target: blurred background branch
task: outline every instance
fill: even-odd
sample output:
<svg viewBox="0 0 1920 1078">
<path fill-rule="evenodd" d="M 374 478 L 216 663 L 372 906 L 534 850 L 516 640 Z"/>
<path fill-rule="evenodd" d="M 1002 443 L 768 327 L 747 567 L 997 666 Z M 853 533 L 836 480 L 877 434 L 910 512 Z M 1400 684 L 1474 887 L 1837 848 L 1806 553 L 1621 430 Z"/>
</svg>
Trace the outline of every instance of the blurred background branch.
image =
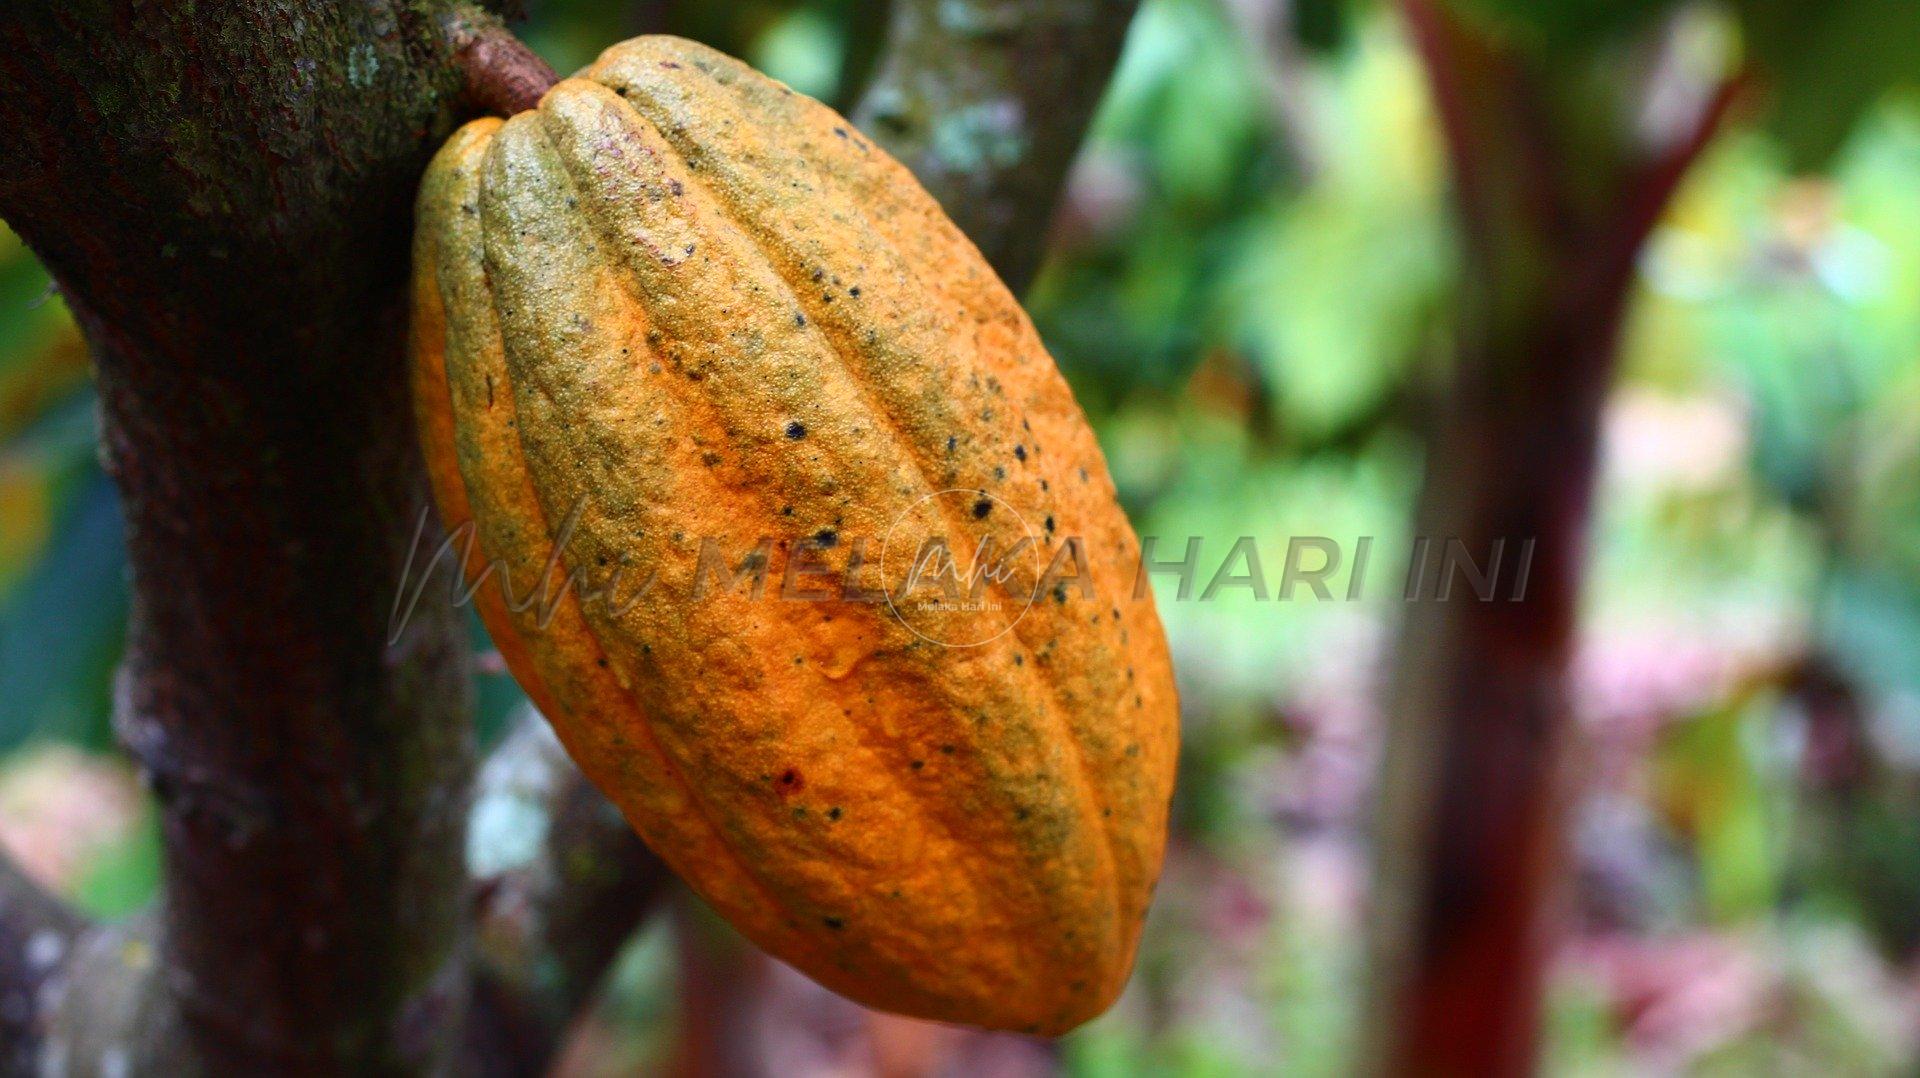
<svg viewBox="0 0 1920 1078">
<path fill-rule="evenodd" d="M 1576 738 L 1572 662 L 1604 403 L 1614 376 L 1633 275 L 1653 226 L 1724 120 L 1735 83 L 1730 74 L 1689 99 L 1701 102 L 1659 146 L 1642 147 L 1629 126 L 1595 119 L 1639 115 L 1652 85 L 1591 76 L 1599 65 L 1619 66 L 1625 45 L 1597 37 L 1554 51 L 1516 47 L 1445 0 L 1406 0 L 1402 5 L 1428 75 L 1446 142 L 1465 247 L 1453 382 L 1431 439 L 1414 533 L 1433 545 L 1416 553 L 1400 646 L 1392 664 L 1370 945 L 1374 957 L 1366 1059 L 1381 1073 L 1529 1074 L 1535 1069 L 1542 971 L 1556 939 Z M 1462 555 L 1494 581 L 1492 595 L 1470 594 L 1457 576 Z"/>
</svg>

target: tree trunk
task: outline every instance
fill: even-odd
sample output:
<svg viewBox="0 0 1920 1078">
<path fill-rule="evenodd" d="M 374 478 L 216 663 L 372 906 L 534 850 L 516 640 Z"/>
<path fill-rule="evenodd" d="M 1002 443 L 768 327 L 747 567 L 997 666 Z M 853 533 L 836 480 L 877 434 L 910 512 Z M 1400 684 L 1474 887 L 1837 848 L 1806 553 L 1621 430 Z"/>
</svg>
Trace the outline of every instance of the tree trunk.
<svg viewBox="0 0 1920 1078">
<path fill-rule="evenodd" d="M 436 6 L 392 0 L 346 5 L 290 0 L 173 5 L 19 0 L 0 14 L 0 213 L 47 263 L 95 350 L 105 458 L 125 504 L 135 604 L 116 717 L 119 734 L 150 776 L 164 822 L 166 903 L 158 925 L 159 1020 L 147 1043 L 120 1047 L 127 1062 L 183 1058 L 216 1073 L 396 1072 L 434 1067 L 448 1058 L 465 993 L 463 817 L 471 763 L 465 649 L 456 610 L 427 603 L 389 647 L 386 620 L 424 501 L 403 375 L 404 297 L 411 201 L 419 170 L 451 123 L 460 82 Z"/>
</svg>

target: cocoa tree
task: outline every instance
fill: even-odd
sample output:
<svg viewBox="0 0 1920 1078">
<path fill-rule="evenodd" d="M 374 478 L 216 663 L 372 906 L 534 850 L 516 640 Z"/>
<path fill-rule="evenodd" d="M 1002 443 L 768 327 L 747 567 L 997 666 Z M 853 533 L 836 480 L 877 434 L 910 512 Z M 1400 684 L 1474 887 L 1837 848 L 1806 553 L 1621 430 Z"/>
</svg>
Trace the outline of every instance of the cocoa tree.
<svg viewBox="0 0 1920 1078">
<path fill-rule="evenodd" d="M 525 107 L 552 77 L 485 9 L 433 0 L 225 0 L 195 5 L 19 0 L 0 12 L 0 214 L 44 261 L 88 337 L 99 387 L 103 454 L 125 505 L 135 604 L 117 698 L 116 729 L 155 791 L 164 833 L 164 898 L 130 925 L 89 925 L 0 862 L 0 1041 L 8 1069 L 103 1073 L 539 1072 L 665 876 L 537 725 L 514 733 L 476 778 L 466 652 L 456 609 L 423 603 L 389 644 L 387 622 L 409 558 L 425 562 L 437 537 L 416 528 L 427 503 L 404 390 L 405 288 L 411 197 L 427 157 L 463 118 Z M 1135 5 L 1127 0 L 902 0 L 881 72 L 858 114 L 921 175 L 1017 288 L 1032 274 L 1049 214 Z M 544 806 L 549 836 L 536 861 L 475 881 L 462 858 L 467 815 L 476 797 L 530 797 Z M 928 135 L 953 116 L 988 117 L 992 153 L 964 161 L 940 157 L 962 142 Z"/>
</svg>

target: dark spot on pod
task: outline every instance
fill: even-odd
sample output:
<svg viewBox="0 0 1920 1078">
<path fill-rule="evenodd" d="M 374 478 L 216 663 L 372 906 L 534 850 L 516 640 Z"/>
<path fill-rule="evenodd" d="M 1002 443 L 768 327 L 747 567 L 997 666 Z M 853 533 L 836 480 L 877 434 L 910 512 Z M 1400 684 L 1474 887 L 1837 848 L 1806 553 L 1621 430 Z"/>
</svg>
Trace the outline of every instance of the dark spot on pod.
<svg viewBox="0 0 1920 1078">
<path fill-rule="evenodd" d="M 1050 483 L 1045 479 L 1041 479 L 1039 484 L 1042 491 L 1044 492 L 1050 490 Z"/>
<path fill-rule="evenodd" d="M 1112 808 L 1103 808 L 1102 814 L 1103 818 L 1110 818 L 1112 815 Z"/>
<path fill-rule="evenodd" d="M 823 924 L 830 929 L 839 930 L 844 928 L 844 922 L 841 918 L 835 917 L 823 917 Z"/>
<path fill-rule="evenodd" d="M 828 809 L 826 814 L 829 820 L 837 821 L 843 816 L 843 810 L 838 806 L 833 806 Z"/>
<path fill-rule="evenodd" d="M 955 451 L 957 447 L 957 436 L 950 435 L 946 444 L 947 451 L 951 453 Z"/>
<path fill-rule="evenodd" d="M 681 65 L 679 63 L 672 61 L 661 61 L 660 66 L 667 69 L 680 69 Z"/>
<path fill-rule="evenodd" d="M 784 795 L 789 795 L 795 793 L 804 788 L 804 780 L 798 769 L 790 768 L 781 773 L 774 781 L 775 788 Z"/>
<path fill-rule="evenodd" d="M 805 819 L 807 815 L 807 809 L 803 806 L 793 808 L 792 813 L 793 818 L 797 820 Z"/>
<path fill-rule="evenodd" d="M 1027 458 L 1027 452 L 1024 445 L 1016 445 L 1014 452 L 1015 457 L 1019 460 L 1024 462 Z"/>
<path fill-rule="evenodd" d="M 861 289 L 858 285 L 850 287 L 848 291 L 849 296 L 857 298 L 861 295 Z"/>
<path fill-rule="evenodd" d="M 608 665 L 608 659 L 601 657 L 596 659 L 597 665 L 602 668 L 606 668 Z"/>
<path fill-rule="evenodd" d="M 718 465 L 722 459 L 718 453 L 710 451 L 703 453 L 702 458 L 703 462 L 706 466 L 711 467 Z"/>
<path fill-rule="evenodd" d="M 806 325 L 806 320 L 803 312 L 795 311 L 794 318 L 796 326 L 803 327 Z"/>
<path fill-rule="evenodd" d="M 834 134 L 843 139 L 848 139 L 849 137 L 847 130 L 843 127 L 834 127 Z"/>
<path fill-rule="evenodd" d="M 669 179 L 668 186 L 671 193 L 676 196 L 684 195 L 684 187 L 682 183 L 676 179 Z M 688 253 L 691 253 L 691 244 L 688 248 Z"/>
<path fill-rule="evenodd" d="M 1004 480 L 1006 477 L 1006 472 L 1004 467 L 996 466 L 993 471 L 994 477 L 997 480 Z"/>
<path fill-rule="evenodd" d="M 785 428 L 785 434 L 787 438 L 794 440 L 799 440 L 805 437 L 807 433 L 807 429 L 804 424 L 798 421 L 790 421 Z"/>
<path fill-rule="evenodd" d="M 972 508 L 972 516 L 976 519 L 983 519 L 988 515 L 991 510 L 992 506 L 991 502 L 985 498 L 981 498 L 976 501 Z"/>
<path fill-rule="evenodd" d="M 951 744 L 943 744 L 938 748 L 942 754 L 949 755 L 955 754 L 957 750 L 955 745 Z"/>
<path fill-rule="evenodd" d="M 1055 532 L 1056 524 L 1054 517 L 1050 515 L 1044 519 L 1044 529 L 1049 533 Z"/>
<path fill-rule="evenodd" d="M 804 656 L 795 656 L 794 661 L 794 665 L 804 665 Z"/>
<path fill-rule="evenodd" d="M 1066 600 L 1066 590 L 1064 582 L 1056 584 L 1052 592 L 1055 603 L 1064 604 Z"/>
<path fill-rule="evenodd" d="M 1024 655 L 1017 653 L 1014 656 L 1014 662 L 1016 666 L 1020 666 L 1024 665 Z"/>
<path fill-rule="evenodd" d="M 786 516 L 793 516 L 793 508 L 790 504 L 781 508 L 781 515 Z"/>
<path fill-rule="evenodd" d="M 811 280 L 817 283 L 821 281 L 825 278 L 825 273 L 824 269 L 816 269 L 811 276 Z"/>
<path fill-rule="evenodd" d="M 1030 817 L 1030 811 L 1026 808 L 1016 808 L 1015 815 L 1016 820 L 1021 821 L 1027 821 Z"/>
<path fill-rule="evenodd" d="M 837 532 L 831 528 L 823 528 L 812 537 L 819 546 L 827 548 L 833 547 L 837 542 Z"/>
<path fill-rule="evenodd" d="M 911 761 L 910 766 L 912 770 L 920 770 L 924 768 L 925 764 L 925 760 L 916 759 Z"/>
<path fill-rule="evenodd" d="M 1082 482 L 1086 482 L 1090 481 L 1090 476 L 1086 469 L 1083 467 L 1078 470 L 1079 477 Z"/>
</svg>

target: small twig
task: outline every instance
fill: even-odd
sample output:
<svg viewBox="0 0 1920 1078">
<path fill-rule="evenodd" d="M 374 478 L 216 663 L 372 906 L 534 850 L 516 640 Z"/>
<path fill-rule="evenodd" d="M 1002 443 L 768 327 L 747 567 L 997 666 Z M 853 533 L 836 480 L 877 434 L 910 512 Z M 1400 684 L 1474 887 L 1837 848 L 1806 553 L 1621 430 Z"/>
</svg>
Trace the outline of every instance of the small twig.
<svg viewBox="0 0 1920 1078">
<path fill-rule="evenodd" d="M 455 8 L 448 18 L 448 33 L 454 47 L 454 60 L 464 77 L 462 101 L 476 113 L 508 116 L 537 107 L 540 98 L 560 79 L 553 68 L 489 14 L 473 9 Z"/>
</svg>

